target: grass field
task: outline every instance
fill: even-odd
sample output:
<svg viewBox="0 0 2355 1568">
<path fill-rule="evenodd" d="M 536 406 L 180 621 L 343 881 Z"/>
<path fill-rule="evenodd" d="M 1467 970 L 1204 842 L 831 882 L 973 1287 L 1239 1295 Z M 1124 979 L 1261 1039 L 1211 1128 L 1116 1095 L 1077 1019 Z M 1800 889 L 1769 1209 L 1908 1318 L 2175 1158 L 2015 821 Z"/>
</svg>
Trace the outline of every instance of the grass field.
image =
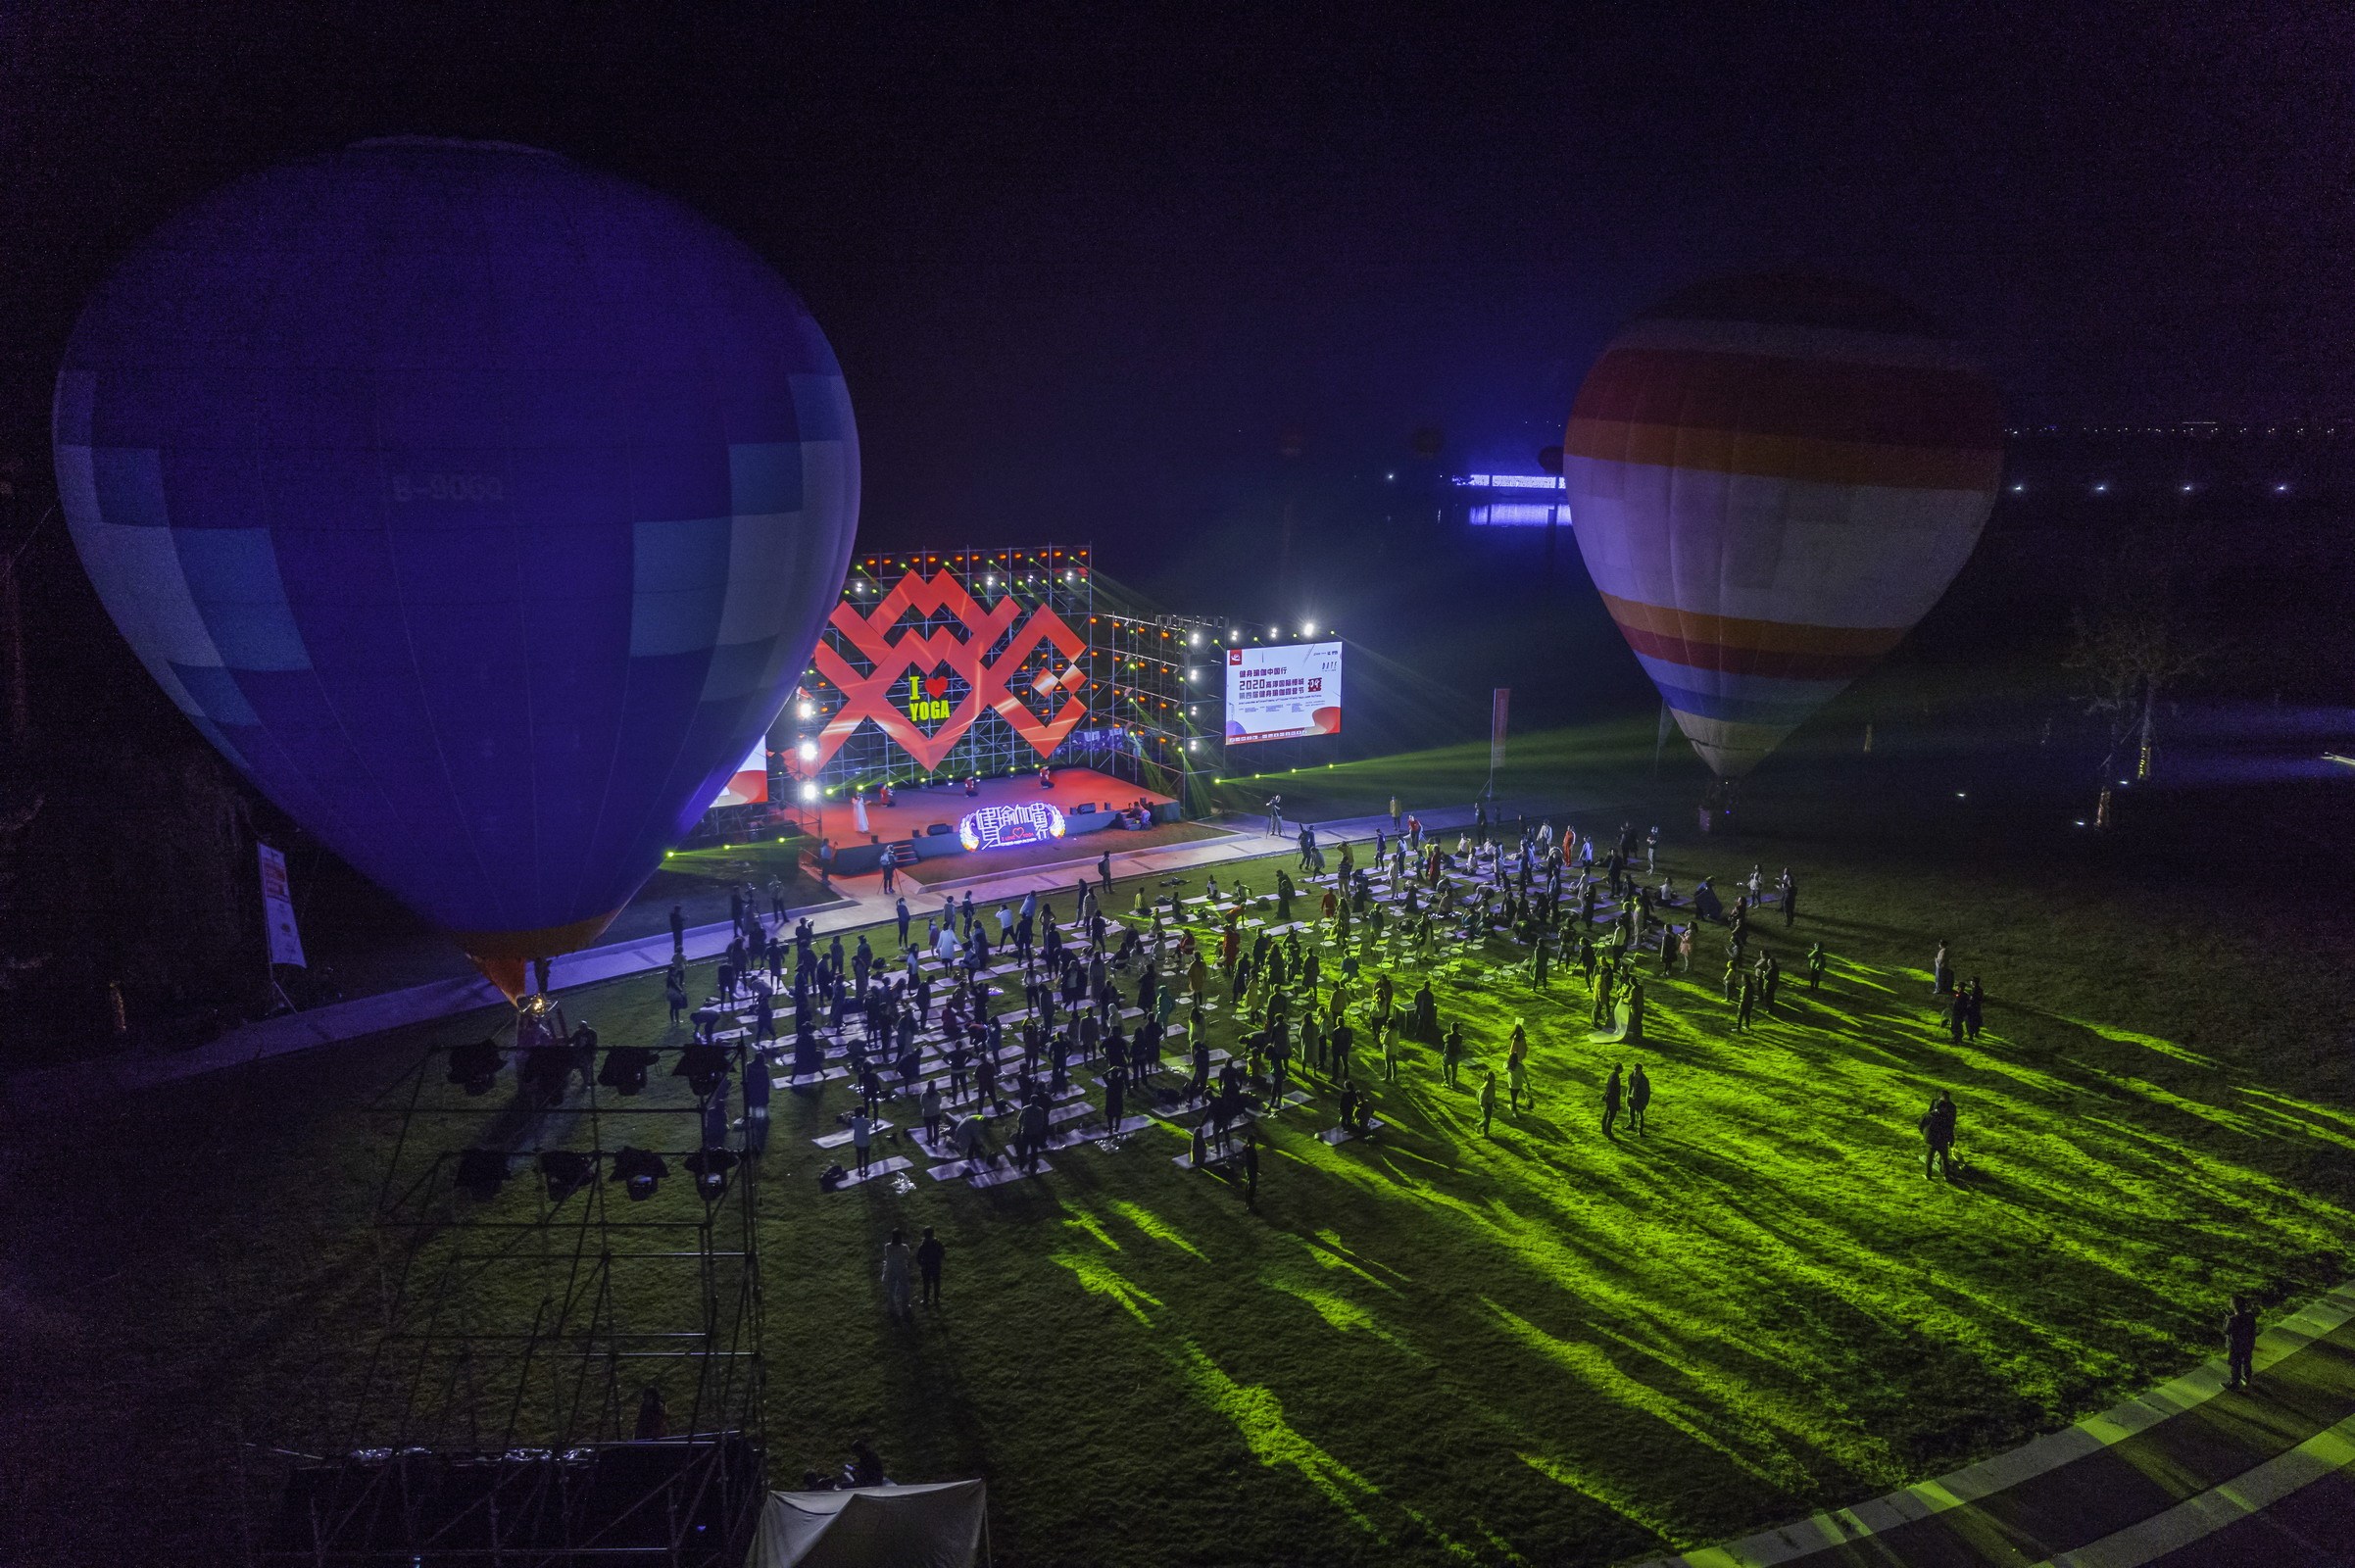
<svg viewBox="0 0 2355 1568">
<path fill-rule="evenodd" d="M 870 1433 L 899 1480 L 987 1476 L 1000 1564 L 1615 1562 L 1700 1543 L 1926 1476 L 2056 1425 L 2213 1352 L 2214 1323 L 2234 1289 L 2286 1299 L 2342 1279 L 2355 1196 L 2343 917 L 2272 860 L 2094 847 L 1905 793 L 1793 785 L 1757 796 L 1739 838 L 1695 842 L 1685 780 L 1647 786 L 1648 727 L 1545 745 L 1499 791 L 1568 800 L 1586 828 L 1658 814 L 1676 881 L 1791 863 L 1805 891 L 1797 931 L 1761 933 L 1789 967 L 1818 938 L 1836 956 L 1827 991 L 1736 1037 L 1706 976 L 1650 985 L 1651 1133 L 1604 1140 L 1595 1097 L 1620 1048 L 1592 1034 L 1575 978 L 1536 996 L 1496 951 L 1438 977 L 1441 1005 L 1494 1060 L 1515 1016 L 1530 1022 L 1538 1106 L 1481 1137 L 1471 1085 L 1449 1092 L 1423 1047 L 1377 1096 L 1378 1140 L 1326 1147 L 1331 1095 L 1274 1121 L 1256 1215 L 1224 1181 L 1175 1168 L 1181 1136 L 1151 1129 L 1120 1150 L 1057 1152 L 1052 1176 L 981 1191 L 926 1180 L 820 1196 L 810 1138 L 849 1099 L 778 1097 L 763 1176 L 772 1471 L 784 1483 Z M 423 1042 L 478 1036 L 481 1017 L 277 1063 L 19 1137 L 7 1222 L 5 1493 L 22 1500 L 26 1561 L 191 1560 L 229 1537 L 221 1453 L 234 1435 L 298 1440 L 345 1391 L 380 1307 L 375 1247 L 364 1224 L 391 1125 L 347 1111 L 410 1066 Z M 875 1275 L 884 1230 L 933 1224 L 949 1245 L 947 1304 L 909 1330 L 885 1322 Z M 1331 798 L 1457 804 L 1486 749 L 1333 769 Z M 1989 987 L 1988 1032 L 1972 1048 L 1948 1044 L 1930 1010 L 1926 963 L 1938 938 Z M 570 997 L 613 1044 L 662 1033 L 657 977 Z M 1937 1086 L 1960 1101 L 1967 1181 L 1925 1181 L 1913 1121 Z"/>
</svg>

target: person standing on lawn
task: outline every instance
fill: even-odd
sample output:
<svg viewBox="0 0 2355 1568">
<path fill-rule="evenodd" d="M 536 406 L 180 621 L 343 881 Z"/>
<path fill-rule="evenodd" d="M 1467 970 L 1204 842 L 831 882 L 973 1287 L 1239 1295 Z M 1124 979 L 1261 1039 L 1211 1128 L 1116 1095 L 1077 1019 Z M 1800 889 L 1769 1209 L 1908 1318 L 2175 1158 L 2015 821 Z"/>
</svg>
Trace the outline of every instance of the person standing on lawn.
<svg viewBox="0 0 2355 1568">
<path fill-rule="evenodd" d="M 1951 1182 L 1951 1152 L 1956 1133 L 1958 1112 L 1949 1091 L 1941 1090 L 1918 1123 L 1926 1144 L 1925 1177 L 1942 1174 Z"/>
<path fill-rule="evenodd" d="M 1484 1069 L 1484 1079 L 1479 1095 L 1479 1103 L 1481 1114 L 1481 1129 L 1483 1136 L 1490 1136 L 1496 1098 L 1496 1074 L 1494 1069 Z"/>
<path fill-rule="evenodd" d="M 853 1111 L 850 1124 L 857 1167 L 859 1175 L 863 1177 L 868 1172 L 870 1155 L 871 1126 L 866 1108 L 863 1103 Z"/>
<path fill-rule="evenodd" d="M 921 1300 L 924 1305 L 937 1306 L 940 1301 L 942 1268 L 945 1250 L 932 1226 L 925 1226 L 914 1253 L 921 1281 Z"/>
<path fill-rule="evenodd" d="M 1602 1095 L 1602 1130 L 1607 1138 L 1615 1138 L 1615 1124 L 1621 1109 L 1623 1095 L 1622 1065 L 1615 1064 L 1606 1082 Z"/>
<path fill-rule="evenodd" d="M 1805 957 L 1809 976 L 1808 989 L 1810 994 L 1818 993 L 1828 965 L 1828 956 L 1822 943 L 1818 941 L 1811 946 Z"/>
<path fill-rule="evenodd" d="M 1516 1019 L 1511 1034 L 1507 1059 L 1508 1095 L 1508 1107 L 1517 1114 L 1522 1098 L 1527 1095 L 1526 1060 L 1528 1049 L 1527 1034 L 1523 1021 Z M 1534 1110 L 1534 1095 L 1529 1095 L 1531 1106 Z"/>
<path fill-rule="evenodd" d="M 1627 1088 L 1627 1102 L 1631 1131 L 1640 1136 L 1644 1133 L 1645 1116 L 1650 1097 L 1650 1085 L 1646 1075 L 1639 1061 L 1631 1070 Z"/>
<path fill-rule="evenodd" d="M 893 1228 L 884 1250 L 881 1275 L 886 1297 L 887 1316 L 895 1320 L 905 1319 L 911 1316 L 909 1302 L 912 1255 L 901 1229 Z"/>
<path fill-rule="evenodd" d="M 1459 1088 L 1457 1074 L 1463 1052 L 1463 1045 L 1460 1022 L 1450 1025 L 1443 1039 L 1442 1052 L 1444 1083 L 1450 1089 Z"/>
</svg>

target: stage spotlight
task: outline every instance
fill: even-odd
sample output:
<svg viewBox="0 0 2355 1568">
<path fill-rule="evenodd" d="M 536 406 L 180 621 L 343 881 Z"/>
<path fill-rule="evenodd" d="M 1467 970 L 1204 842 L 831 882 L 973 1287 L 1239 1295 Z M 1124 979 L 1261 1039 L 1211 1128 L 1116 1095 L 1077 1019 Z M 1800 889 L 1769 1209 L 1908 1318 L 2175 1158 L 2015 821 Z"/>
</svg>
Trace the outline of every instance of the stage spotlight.
<svg viewBox="0 0 2355 1568">
<path fill-rule="evenodd" d="M 800 760 L 807 762 L 815 761 L 817 755 L 817 749 L 813 742 L 804 741 L 798 746 L 797 753 Z"/>
<path fill-rule="evenodd" d="M 544 1152 L 539 1156 L 538 1165 L 545 1180 L 548 1200 L 559 1203 L 595 1179 L 596 1156 L 573 1152 L 557 1151 Z"/>
<path fill-rule="evenodd" d="M 813 705 L 805 701 L 798 708 L 798 717 L 804 720 L 811 719 L 814 715 Z"/>
<path fill-rule="evenodd" d="M 813 782 L 807 782 L 802 786 L 801 799 L 806 802 L 812 802 L 818 799 L 818 787 Z"/>
<path fill-rule="evenodd" d="M 612 1180 L 626 1182 L 628 1200 L 641 1202 L 652 1196 L 659 1181 L 668 1173 L 667 1165 L 659 1154 L 626 1146 L 613 1155 Z"/>
<path fill-rule="evenodd" d="M 1316 630 L 1314 623 L 1308 623 L 1303 625 L 1301 635 L 1304 637 L 1309 637 L 1314 635 Z"/>
<path fill-rule="evenodd" d="M 495 1040 L 485 1039 L 451 1049 L 447 1081 L 462 1086 L 469 1096 L 480 1096 L 490 1090 L 505 1060 Z"/>
<path fill-rule="evenodd" d="M 739 1156 L 724 1148 L 706 1148 L 684 1159 L 683 1164 L 697 1179 L 697 1190 L 707 1202 L 714 1201 L 723 1195 L 727 1184 L 727 1174 L 738 1162 Z"/>
<path fill-rule="evenodd" d="M 687 1078 L 694 1093 L 700 1097 L 708 1097 L 725 1083 L 729 1068 L 729 1049 L 712 1043 L 698 1042 L 683 1048 L 679 1061 L 673 1068 L 672 1076 Z"/>
<path fill-rule="evenodd" d="M 1191 646 L 1199 647 L 1202 642 L 1202 637 L 1199 631 L 1191 632 L 1189 640 Z"/>
<path fill-rule="evenodd" d="M 639 1094 L 646 1086 L 656 1053 L 649 1048 L 617 1047 L 608 1051 L 599 1073 L 598 1082 L 625 1097 Z"/>
<path fill-rule="evenodd" d="M 487 1200 L 496 1196 L 508 1175 L 509 1155 L 503 1152 L 470 1147 L 460 1154 L 455 1179 L 456 1185 L 477 1200 Z"/>
</svg>

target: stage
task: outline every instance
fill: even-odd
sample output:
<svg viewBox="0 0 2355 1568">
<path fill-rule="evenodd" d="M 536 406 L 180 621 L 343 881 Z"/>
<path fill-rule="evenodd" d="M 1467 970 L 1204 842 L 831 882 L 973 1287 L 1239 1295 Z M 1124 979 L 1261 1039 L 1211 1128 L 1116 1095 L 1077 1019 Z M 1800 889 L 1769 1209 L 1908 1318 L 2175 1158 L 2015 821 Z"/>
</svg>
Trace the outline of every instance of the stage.
<svg viewBox="0 0 2355 1568">
<path fill-rule="evenodd" d="M 865 803 L 866 830 L 859 831 L 854 807 L 839 800 L 825 803 L 822 815 L 804 809 L 805 824 L 835 846 L 837 872 L 850 874 L 872 869 L 869 847 L 912 842 L 919 857 L 927 859 L 969 854 L 987 858 L 989 849 L 971 852 L 959 841 L 958 825 L 977 810 L 1003 816 L 1006 808 L 1045 803 L 1063 814 L 1066 838 L 1078 838 L 1111 825 L 1115 815 L 1142 801 L 1159 816 L 1176 804 L 1170 796 L 1088 768 L 1057 769 L 1053 789 L 1041 789 L 1035 771 L 980 780 L 969 796 L 962 786 L 898 789 L 894 804 L 885 808 L 870 796 Z"/>
</svg>

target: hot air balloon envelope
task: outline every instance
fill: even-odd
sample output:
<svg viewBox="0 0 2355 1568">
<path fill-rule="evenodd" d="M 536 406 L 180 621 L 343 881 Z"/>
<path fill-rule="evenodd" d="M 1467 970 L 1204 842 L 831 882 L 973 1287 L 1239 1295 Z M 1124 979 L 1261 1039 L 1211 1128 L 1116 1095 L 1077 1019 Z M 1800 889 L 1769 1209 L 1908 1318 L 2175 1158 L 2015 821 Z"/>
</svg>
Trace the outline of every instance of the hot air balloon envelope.
<svg viewBox="0 0 2355 1568">
<path fill-rule="evenodd" d="M 1763 276 L 1709 283 L 1673 297 L 1636 318 L 1607 348 L 1579 391 L 1563 444 L 1565 485 L 1580 550 L 1608 609 L 1698 754 L 1722 777 L 1745 775 L 1796 725 L 1894 645 L 1937 602 L 1972 552 L 1992 502 L 2000 466 L 2000 420 L 1993 386 L 1906 304 L 1868 288 L 1800 277 Z"/>
<path fill-rule="evenodd" d="M 676 204 L 556 156 L 498 144 L 373 142 L 251 177 L 207 199 L 151 237 L 88 304 L 55 390 L 54 436 L 62 498 L 76 548 L 107 608 L 148 669 L 213 743 L 290 815 L 481 958 L 513 961 L 570 951 L 595 937 L 711 801 L 769 724 L 837 595 L 854 537 L 859 470 L 851 411 L 833 352 L 796 296 L 740 242 Z"/>
</svg>

